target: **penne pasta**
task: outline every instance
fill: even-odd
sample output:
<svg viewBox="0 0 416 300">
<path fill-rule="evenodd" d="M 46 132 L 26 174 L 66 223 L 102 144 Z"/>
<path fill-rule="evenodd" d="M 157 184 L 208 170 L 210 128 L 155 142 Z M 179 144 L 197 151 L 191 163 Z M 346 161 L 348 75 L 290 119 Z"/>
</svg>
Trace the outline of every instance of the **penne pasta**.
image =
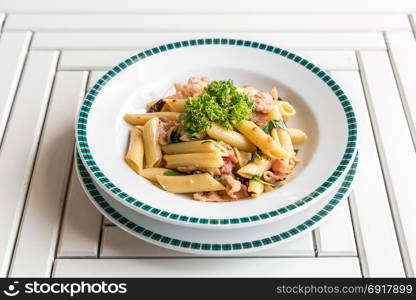
<svg viewBox="0 0 416 300">
<path fill-rule="evenodd" d="M 294 156 L 294 151 L 292 141 L 290 135 L 287 130 L 279 128 L 277 128 L 277 133 L 279 140 L 280 143 L 283 149 L 289 154 L 289 158 L 293 156 Z"/>
<path fill-rule="evenodd" d="M 287 121 L 288 118 L 296 114 L 296 111 L 291 104 L 285 101 L 278 101 L 280 111 L 282 116 L 285 121 Z"/>
<path fill-rule="evenodd" d="M 219 152 L 220 149 L 215 146 L 215 144 L 208 142 L 205 140 L 202 140 L 198 141 L 182 142 L 178 143 L 170 144 L 162 146 L 162 150 L 167 154 L 174 154 L 195 153 L 215 153 Z"/>
<path fill-rule="evenodd" d="M 160 111 L 161 112 L 171 112 L 170 107 L 165 103 Z"/>
<path fill-rule="evenodd" d="M 260 196 L 263 193 L 264 189 L 264 185 L 261 183 L 255 180 L 250 180 L 249 183 L 248 187 L 248 191 L 251 197 L 256 198 Z"/>
<path fill-rule="evenodd" d="M 226 129 L 226 128 L 219 125 L 213 122 L 211 128 L 207 130 L 207 134 L 212 138 L 229 144 L 241 150 L 245 151 L 252 152 L 256 151 L 256 147 L 243 135 L 235 131 Z"/>
<path fill-rule="evenodd" d="M 166 168 L 172 168 L 192 166 L 203 168 L 217 168 L 221 167 L 224 163 L 222 157 L 220 153 L 188 153 L 186 154 L 181 154 L 165 155 L 164 158 L 166 162 Z"/>
<path fill-rule="evenodd" d="M 181 113 L 185 111 L 185 105 L 186 99 L 164 99 L 166 103 L 165 106 L 166 107 L 172 112 L 176 112 Z"/>
<path fill-rule="evenodd" d="M 239 150 L 235 147 L 234 146 L 234 151 L 238 160 L 238 164 L 240 168 L 248 164 L 252 157 L 252 153 L 250 152 L 243 151 Z"/>
<path fill-rule="evenodd" d="M 255 123 L 251 121 L 244 121 L 239 124 L 235 125 L 237 129 L 254 144 L 261 149 L 263 153 L 272 158 L 288 158 L 288 153 L 281 147 L 275 141 L 271 136 L 267 134 L 259 127 Z"/>
<path fill-rule="evenodd" d="M 142 131 L 140 128 L 132 127 L 130 131 L 130 139 L 128 149 L 126 154 L 125 159 L 128 165 L 136 172 L 142 171 L 143 167 L 144 151 Z"/>
<path fill-rule="evenodd" d="M 174 176 L 156 175 L 157 180 L 160 185 L 167 191 L 173 193 L 190 193 L 197 192 L 216 191 L 225 190 L 225 188 L 222 184 L 215 180 L 212 176 L 207 173 L 202 174 L 191 175 L 179 176 Z"/>
<path fill-rule="evenodd" d="M 292 143 L 295 144 L 304 143 L 308 138 L 308 136 L 306 134 L 306 133 L 299 129 L 295 128 L 288 128 L 286 129 L 289 134 L 291 138 Z"/>
<path fill-rule="evenodd" d="M 272 110 L 269 114 L 269 121 L 272 120 L 283 120 L 282 115 L 279 108 L 279 105 L 276 101 L 272 109 Z"/>
<path fill-rule="evenodd" d="M 162 168 L 148 168 L 140 171 L 139 174 L 145 178 L 153 182 L 158 182 L 156 178 L 157 175 L 162 175 L 167 171 L 170 169 Z"/>
<path fill-rule="evenodd" d="M 279 138 L 277 131 L 277 128 L 275 128 L 271 131 L 271 135 L 272 137 L 279 146 L 281 147 L 280 141 Z"/>
<path fill-rule="evenodd" d="M 273 87 L 270 92 L 270 94 L 272 97 L 274 101 L 278 101 L 278 91 L 276 87 Z"/>
<path fill-rule="evenodd" d="M 239 169 L 237 172 L 240 176 L 251 179 L 253 176 L 257 175 L 262 176 L 262 174 L 266 171 L 270 169 L 274 161 L 274 160 L 264 157 L 261 159 L 256 159 L 252 162 Z"/>
<path fill-rule="evenodd" d="M 153 118 L 158 117 L 164 117 L 173 120 L 178 120 L 180 115 L 179 113 L 175 112 L 153 112 L 155 113 L 134 114 L 126 114 L 124 117 L 125 121 L 132 125 L 143 125 L 148 121 Z"/>
<path fill-rule="evenodd" d="M 145 154 L 146 166 L 147 168 L 158 167 L 162 159 L 162 153 L 161 148 L 158 142 L 159 134 L 159 119 L 156 117 L 151 119 L 144 125 L 143 132 L 143 138 Z"/>
<path fill-rule="evenodd" d="M 275 187 L 268 185 L 264 185 L 264 192 L 269 192 L 274 190 L 275 188 Z"/>
</svg>

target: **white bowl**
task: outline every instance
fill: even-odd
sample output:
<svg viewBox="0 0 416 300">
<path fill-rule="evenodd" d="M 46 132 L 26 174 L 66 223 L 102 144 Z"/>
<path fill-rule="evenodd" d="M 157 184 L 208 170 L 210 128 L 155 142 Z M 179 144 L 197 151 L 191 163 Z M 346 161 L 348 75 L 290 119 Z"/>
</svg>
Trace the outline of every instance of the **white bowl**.
<svg viewBox="0 0 416 300">
<path fill-rule="evenodd" d="M 189 253 L 216 256 L 238 255 L 275 247 L 298 238 L 309 232 L 326 221 L 340 202 L 346 200 L 352 188 L 358 161 L 358 153 L 356 158 L 344 180 L 329 193 L 326 197 L 314 202 L 309 208 L 302 211 L 291 217 L 275 222 L 258 226 L 225 230 L 216 230 L 204 228 L 196 228 L 180 226 L 159 221 L 134 212 L 123 205 L 105 193 L 97 186 L 91 183 L 91 178 L 76 154 L 77 168 L 77 173 L 86 194 L 99 211 L 116 225 L 134 236 L 159 246 L 178 251 Z"/>
<path fill-rule="evenodd" d="M 77 145 L 83 162 L 95 182 L 110 195 L 133 210 L 164 221 L 190 226 L 220 228 L 228 228 L 257 225 L 281 219 L 308 207 L 314 200 L 324 197 L 341 182 L 353 161 L 356 150 L 357 133 L 355 116 L 350 102 L 342 90 L 328 74 L 308 61 L 287 51 L 264 44 L 230 39 L 203 39 L 163 45 L 133 56 L 112 69 L 97 82 L 86 97 L 80 111 L 77 126 Z M 125 113 L 145 112 L 145 103 L 171 93 L 173 82 L 182 82 L 191 76 L 207 76 L 213 79 L 233 79 L 237 85 L 247 84 L 266 91 L 277 85 L 280 96 L 294 105 L 298 113 L 289 122 L 289 126 L 303 129 L 310 137 L 307 143 L 300 148 L 299 156 L 304 160 L 289 177 L 287 185 L 255 199 L 223 203 L 205 203 L 191 200 L 189 196 L 172 194 L 162 190 L 136 174 L 124 161 L 130 126 L 122 119 Z"/>
</svg>

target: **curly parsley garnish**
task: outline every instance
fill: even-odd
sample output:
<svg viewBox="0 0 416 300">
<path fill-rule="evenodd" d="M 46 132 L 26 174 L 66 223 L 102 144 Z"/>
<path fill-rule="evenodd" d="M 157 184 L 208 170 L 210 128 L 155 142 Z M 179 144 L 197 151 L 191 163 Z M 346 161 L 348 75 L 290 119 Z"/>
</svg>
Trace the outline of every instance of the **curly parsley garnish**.
<svg viewBox="0 0 416 300">
<path fill-rule="evenodd" d="M 266 182 L 261 179 L 259 175 L 254 175 L 251 179 L 263 184 L 264 185 L 266 185 L 270 186 L 275 187 L 275 185 L 271 183 Z"/>
<path fill-rule="evenodd" d="M 181 118 L 181 123 L 187 133 L 197 133 L 208 130 L 211 126 L 211 122 L 215 122 L 229 129 L 233 129 L 235 125 L 249 119 L 255 104 L 245 94 L 238 92 L 236 87 L 231 80 L 225 80 L 223 81 L 213 81 L 204 89 L 204 93 L 196 97 L 189 97 L 185 104 L 185 111 Z"/>
<path fill-rule="evenodd" d="M 286 129 L 287 127 L 284 121 L 280 120 L 272 120 L 267 123 L 267 124 L 263 129 L 264 132 L 268 134 L 270 134 L 273 129 L 277 128 Z"/>
</svg>

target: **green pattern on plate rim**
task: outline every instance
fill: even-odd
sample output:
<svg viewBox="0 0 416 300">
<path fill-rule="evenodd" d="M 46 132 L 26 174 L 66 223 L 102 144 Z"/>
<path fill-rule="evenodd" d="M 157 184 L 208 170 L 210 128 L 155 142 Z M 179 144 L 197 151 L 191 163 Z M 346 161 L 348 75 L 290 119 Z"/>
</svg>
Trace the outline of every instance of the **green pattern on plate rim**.
<svg viewBox="0 0 416 300">
<path fill-rule="evenodd" d="M 165 244 L 181 248 L 206 251 L 235 251 L 256 248 L 277 243 L 294 236 L 310 228 L 322 219 L 336 207 L 348 191 L 355 176 L 358 159 L 358 152 L 353 163 L 340 187 L 330 201 L 317 213 L 312 217 L 304 222 L 286 231 L 264 238 L 258 240 L 236 243 L 213 244 L 207 243 L 199 243 L 181 240 L 161 235 L 136 224 L 116 211 L 103 197 L 97 189 L 90 175 L 83 164 L 77 151 L 77 160 L 78 170 L 84 185 L 95 202 L 95 204 L 108 214 L 110 219 L 120 226 L 124 227 L 129 231 L 133 231 L 141 236 L 145 239 L 150 239 Z"/>
<path fill-rule="evenodd" d="M 183 222 L 215 225 L 219 225 L 237 224 L 254 222 L 275 217 L 291 211 L 313 200 L 326 191 L 337 181 L 347 168 L 351 162 L 356 152 L 357 142 L 357 127 L 355 115 L 351 104 L 348 98 L 338 84 L 326 72 L 307 60 L 295 54 L 277 47 L 257 42 L 236 39 L 214 38 L 207 38 L 203 39 L 195 39 L 171 43 L 155 47 L 136 54 L 122 62 L 103 75 L 91 89 L 85 98 L 81 107 L 77 121 L 76 136 L 78 149 L 84 164 L 86 165 L 91 173 L 99 183 L 116 197 L 132 205 L 141 210 L 161 217 Z M 341 161 L 335 170 L 327 180 L 312 192 L 308 195 L 291 204 L 272 211 L 256 215 L 246 217 L 227 219 L 213 219 L 179 215 L 153 207 L 131 196 L 124 192 L 109 180 L 96 163 L 90 151 L 87 136 L 87 130 L 88 116 L 91 108 L 96 98 L 103 86 L 119 73 L 128 67 L 148 57 L 179 48 L 194 46 L 202 46 L 204 45 L 224 45 L 244 47 L 249 47 L 276 54 L 282 56 L 299 64 L 311 71 L 330 87 L 339 100 L 344 110 L 348 126 L 348 139 L 346 149 Z"/>
</svg>

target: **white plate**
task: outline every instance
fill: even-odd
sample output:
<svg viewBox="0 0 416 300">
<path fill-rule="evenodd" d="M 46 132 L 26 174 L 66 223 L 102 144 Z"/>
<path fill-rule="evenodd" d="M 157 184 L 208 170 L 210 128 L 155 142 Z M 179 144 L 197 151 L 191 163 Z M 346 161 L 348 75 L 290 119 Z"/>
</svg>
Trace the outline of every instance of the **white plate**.
<svg viewBox="0 0 416 300">
<path fill-rule="evenodd" d="M 162 247 L 189 253 L 218 256 L 239 254 L 267 249 L 298 238 L 320 225 L 328 214 L 344 199 L 348 197 L 355 174 L 358 160 L 357 156 L 344 181 L 325 198 L 293 216 L 271 223 L 252 227 L 222 230 L 187 227 L 169 224 L 136 213 L 102 192 L 100 188 L 96 186 L 78 156 L 77 160 L 78 166 L 77 171 L 83 187 L 89 198 L 101 213 L 119 227 L 133 235 L 139 238 Z"/>
<path fill-rule="evenodd" d="M 140 213 L 169 222 L 198 227 L 238 227 L 255 225 L 274 221 L 304 209 L 316 199 L 324 198 L 342 179 L 352 163 L 356 150 L 356 122 L 351 104 L 341 89 L 329 75 L 311 63 L 287 51 L 263 44 L 225 39 L 218 40 L 207 39 L 195 41 L 196 46 L 191 46 L 191 41 L 163 45 L 138 54 L 116 66 L 95 84 L 87 96 L 81 108 L 77 126 L 77 145 L 83 161 L 96 183 L 111 196 Z M 190 200 L 188 196 L 171 194 L 156 187 L 130 169 L 124 160 L 130 126 L 122 119 L 125 113 L 145 112 L 145 103 L 168 94 L 174 82 L 183 82 L 190 76 L 204 76 L 216 79 L 233 79 L 237 85 L 248 84 L 264 90 L 277 86 L 282 98 L 291 102 L 299 112 L 288 125 L 304 129 L 310 137 L 299 153 L 303 161 L 289 178 L 289 184 L 255 199 L 223 203 L 207 203 Z"/>
</svg>

